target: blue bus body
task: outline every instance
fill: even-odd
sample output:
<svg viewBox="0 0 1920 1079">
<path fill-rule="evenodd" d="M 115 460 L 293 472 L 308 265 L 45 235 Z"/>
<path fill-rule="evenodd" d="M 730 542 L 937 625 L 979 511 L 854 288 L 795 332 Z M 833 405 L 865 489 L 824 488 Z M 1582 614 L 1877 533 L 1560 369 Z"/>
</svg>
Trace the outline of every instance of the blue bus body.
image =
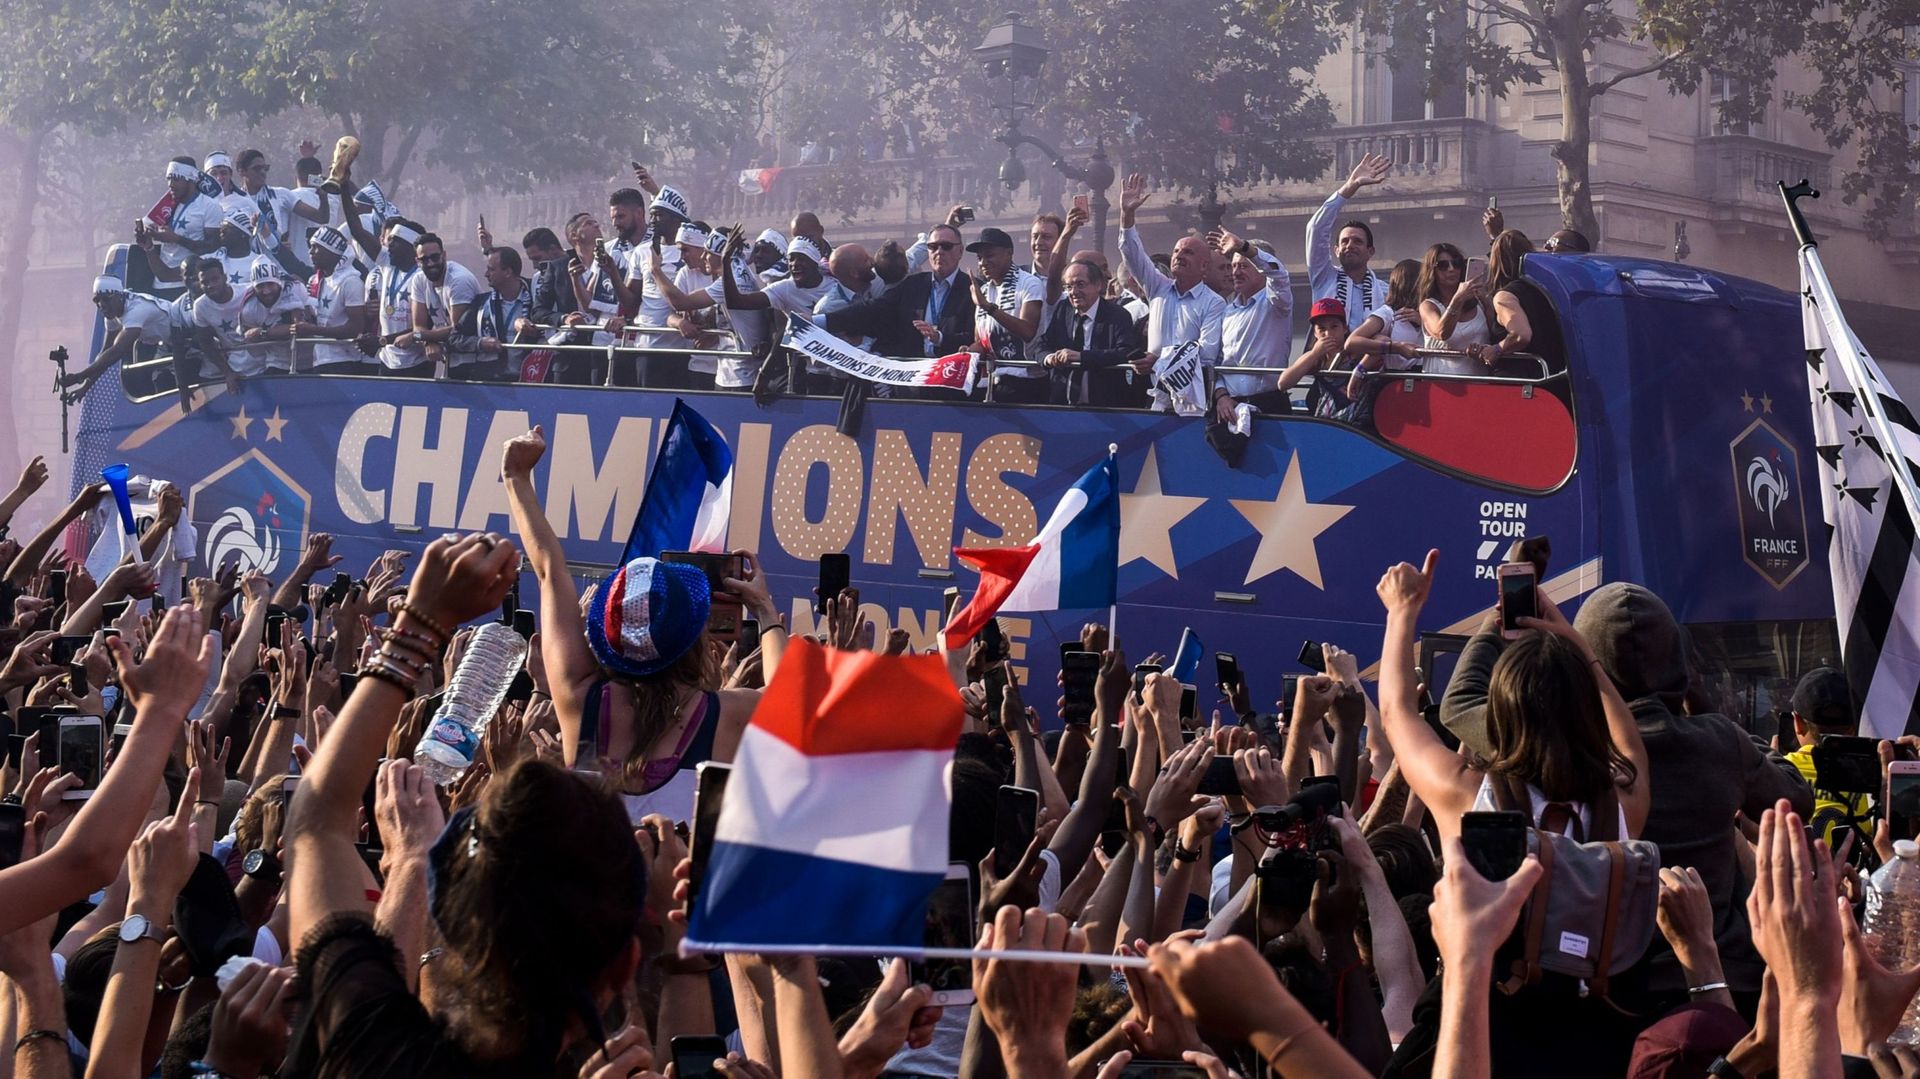
<svg viewBox="0 0 1920 1079">
<path fill-rule="evenodd" d="M 1201 422 L 1145 412 L 873 401 L 857 439 L 837 433 L 838 399 L 783 399 L 763 409 L 740 393 L 681 394 L 728 438 L 736 454 L 730 543 L 759 551 L 796 629 L 807 631 L 818 555 L 847 550 L 876 632 L 905 627 L 918 647 L 932 644 L 945 588 L 970 593 L 977 578 L 951 555 L 953 547 L 1026 541 L 1069 485 L 1116 443 L 1124 502 L 1118 631 L 1131 657 L 1171 650 L 1184 626 L 1254 671 L 1291 670 L 1302 640 L 1330 640 L 1374 660 L 1383 616 L 1372 590 L 1386 565 L 1439 548 L 1441 566 L 1423 630 L 1470 634 L 1495 599 L 1494 571 L 1513 539 L 1546 534 L 1554 546 L 1547 587 L 1569 604 L 1605 580 L 1639 580 L 1667 599 L 1709 663 L 1735 671 L 1728 708 L 1767 711 L 1781 683 L 1831 654 L 1831 605 L 1795 298 L 1771 287 L 1668 263 L 1594 256 L 1530 256 L 1526 271 L 1554 303 L 1566 341 L 1563 378 L 1528 387 L 1389 380 L 1380 392 L 1380 434 L 1301 414 L 1257 420 L 1244 461 L 1230 469 L 1208 445 Z M 308 534 L 328 531 L 356 573 L 385 547 L 419 545 L 443 531 L 509 528 L 498 471 L 502 441 L 540 423 L 551 447 L 535 479 L 574 566 L 592 576 L 618 558 L 675 395 L 663 391 L 310 376 L 257 379 L 181 414 L 173 393 L 132 400 L 114 371 L 88 395 L 78 428 L 77 480 L 116 460 L 186 487 L 204 561 L 237 555 L 274 573 L 291 568 Z M 1046 685 L 1058 667 L 1054 645 L 1105 610 L 1005 615 L 1016 662 Z"/>
</svg>

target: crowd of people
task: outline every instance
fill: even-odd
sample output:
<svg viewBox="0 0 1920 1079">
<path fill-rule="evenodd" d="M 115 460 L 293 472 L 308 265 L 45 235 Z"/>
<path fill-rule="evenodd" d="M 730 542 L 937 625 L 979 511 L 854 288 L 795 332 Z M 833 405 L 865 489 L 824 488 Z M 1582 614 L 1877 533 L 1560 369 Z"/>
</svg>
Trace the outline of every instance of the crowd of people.
<svg viewBox="0 0 1920 1079">
<path fill-rule="evenodd" d="M 774 362 L 790 314 L 815 322 L 847 344 L 893 358 L 977 353 L 990 364 L 973 397 L 1007 403 L 1159 408 L 1233 424 L 1237 412 L 1307 410 L 1362 422 L 1370 413 L 1367 373 L 1384 370 L 1483 375 L 1508 373 L 1504 355 L 1556 353 L 1558 332 L 1545 298 L 1519 274 L 1531 242 L 1488 206 L 1484 259 L 1444 242 L 1378 276 L 1373 228 L 1343 214 L 1347 202 L 1391 175 L 1387 158 L 1368 154 L 1308 222 L 1304 256 L 1312 298 L 1304 349 L 1295 350 L 1293 273 L 1274 246 L 1220 228 L 1179 238 L 1169 253 L 1151 253 L 1135 224 L 1149 185 L 1138 173 L 1122 183 L 1120 264 L 1077 242 L 1090 217 L 1088 194 L 1035 216 L 1023 239 L 991 226 L 967 233 L 974 212 L 960 205 L 914 240 L 831 244 L 816 213 L 796 213 L 785 232 L 699 219 L 685 194 L 634 164 L 634 185 L 611 193 L 603 222 L 587 210 L 501 246 L 480 220 L 476 232 L 484 268 L 452 262 L 441 234 L 399 213 L 375 184 L 355 190 L 351 176 L 327 176 L 312 155 L 296 162 L 296 188 L 274 187 L 262 150 L 168 161 L 166 194 L 133 233 L 146 293 L 109 274 L 96 279 L 93 298 L 111 327 L 104 350 L 66 382 L 81 391 L 144 344 L 174 357 L 173 386 L 296 372 L 824 394 L 845 392 L 844 373 L 815 363 Z M 1172 353 L 1188 344 L 1203 376 L 1192 392 L 1172 392 L 1158 375 Z M 1562 229 L 1543 250 L 1586 252 L 1586 238 Z M 962 390 L 877 388 L 881 395 L 959 396 Z"/>
<path fill-rule="evenodd" d="M 545 437 L 538 427 L 500 448 L 514 535 L 451 535 L 344 570 L 322 534 L 279 581 L 226 566 L 202 578 L 157 555 L 182 506 L 164 493 L 139 545 L 99 580 L 60 553 L 60 536 L 107 497 L 92 485 L 27 542 L 0 538 L 0 697 L 10 748 L 0 790 L 0 1076 L 657 1076 L 836 1077 L 1405 1076 L 1920 1076 L 1920 1055 L 1897 1036 L 1920 976 L 1861 934 L 1862 870 L 1893 856 L 1879 797 L 1827 793 L 1806 748 L 1860 728 L 1843 676 L 1821 669 L 1803 678 L 1778 746 L 1692 705 L 1682 633 L 1658 595 L 1628 583 L 1597 588 L 1570 622 L 1540 593 L 1535 618 L 1481 625 L 1435 704 L 1414 650 L 1437 555 L 1388 567 L 1376 586 L 1385 627 L 1376 679 L 1363 678 L 1357 640 L 1322 644 L 1323 673 L 1294 673 L 1272 655 L 1245 654 L 1217 686 L 1181 686 L 1150 640 L 1121 642 L 1093 623 L 1066 644 L 1098 664 L 1088 708 L 1017 676 L 999 633 L 939 649 L 965 720 L 943 788 L 918 792 L 947 822 L 947 859 L 967 881 L 979 958 L 936 976 L 903 958 L 685 950 L 698 766 L 732 762 L 791 649 L 781 602 L 749 551 L 717 582 L 692 564 L 638 557 L 582 592 L 535 488 Z M 468 766 L 442 788 L 415 757 L 476 634 L 519 589 L 523 556 L 538 590 L 537 619 L 508 614 L 530 643 Z M 873 640 L 853 589 L 818 599 L 825 649 L 904 653 L 905 632 Z M 758 621 L 758 642 L 726 644 L 709 624 L 716 602 Z M 48 479 L 36 460 L 0 502 L 5 520 Z M 1416 312 L 1438 329 L 1482 319 L 1438 299 Z M 1194 289 L 1154 292 L 1154 317 L 1181 319 Z M 1839 797 L 1855 830 L 1805 826 Z M 1176 249 L 1170 282 L 1195 273 L 1208 247 Z M 1437 255 L 1412 280 L 1442 292 L 1453 279 Z M 939 231 L 927 254 L 937 267 L 958 261 Z M 1272 264 L 1237 249 L 1236 262 L 1269 281 Z M 818 249 L 787 245 L 796 281 Z M 1008 788 L 1031 798 L 1032 815 L 1008 817 Z M 1881 744 L 1882 768 L 1920 743 Z"/>
</svg>

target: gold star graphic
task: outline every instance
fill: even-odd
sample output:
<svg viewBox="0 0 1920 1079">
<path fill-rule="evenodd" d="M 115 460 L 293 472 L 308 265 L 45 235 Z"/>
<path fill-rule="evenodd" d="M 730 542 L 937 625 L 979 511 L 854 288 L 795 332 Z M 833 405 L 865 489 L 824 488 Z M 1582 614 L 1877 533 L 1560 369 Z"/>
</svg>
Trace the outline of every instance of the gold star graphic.
<svg viewBox="0 0 1920 1079">
<path fill-rule="evenodd" d="M 1761 399 L 1762 409 L 1764 413 L 1772 414 L 1773 408 L 1773 402 L 1770 396 L 1765 395 L 1763 390 L 1763 395 Z"/>
<path fill-rule="evenodd" d="M 1753 406 L 1755 399 L 1744 390 L 1740 396 L 1743 406 L 1743 411 L 1749 413 L 1753 412 Z"/>
<path fill-rule="evenodd" d="M 1119 564 L 1123 566 L 1137 559 L 1145 559 L 1174 579 L 1178 579 L 1177 567 L 1170 536 L 1171 529 L 1207 501 L 1205 497 L 1175 496 L 1162 493 L 1155 446 L 1149 444 L 1139 478 L 1133 491 L 1121 494 L 1121 530 L 1119 542 Z"/>
<path fill-rule="evenodd" d="M 265 441 L 283 441 L 283 430 L 289 421 L 281 417 L 277 405 L 272 416 L 262 421 L 265 426 Z"/>
<path fill-rule="evenodd" d="M 1283 569 L 1290 569 L 1316 588 L 1325 591 L 1315 543 L 1316 537 L 1353 510 L 1353 506 L 1311 503 L 1306 499 L 1297 450 L 1292 457 L 1277 496 L 1272 501 L 1230 500 L 1232 504 L 1262 535 L 1244 583 L 1248 584 Z"/>
<path fill-rule="evenodd" d="M 232 438 L 248 439 L 250 425 L 256 420 L 247 415 L 243 404 L 230 420 L 233 426 Z"/>
</svg>

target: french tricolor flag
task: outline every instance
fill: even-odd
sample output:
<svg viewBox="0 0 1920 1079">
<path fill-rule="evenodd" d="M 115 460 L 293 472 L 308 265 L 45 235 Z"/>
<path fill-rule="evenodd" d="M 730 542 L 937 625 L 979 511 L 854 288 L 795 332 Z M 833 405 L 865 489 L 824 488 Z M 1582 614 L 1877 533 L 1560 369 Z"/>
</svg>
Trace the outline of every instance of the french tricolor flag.
<svg viewBox="0 0 1920 1079">
<path fill-rule="evenodd" d="M 739 743 L 684 947 L 687 952 L 743 951 L 910 954 L 924 944 L 926 902 L 947 871 L 952 759 L 965 713 L 941 658 L 836 651 L 797 637 L 787 645 L 776 672 Z"/>
<path fill-rule="evenodd" d="M 731 513 L 733 454 L 720 433 L 696 411 L 677 398 L 622 557 L 622 565 L 640 557 L 657 557 L 664 551 L 724 552 Z"/>
<path fill-rule="evenodd" d="M 998 611 L 1031 612 L 1108 607 L 1116 603 L 1120 518 L 1116 458 L 1112 451 L 1069 488 L 1038 535 L 1028 545 L 994 548 L 955 549 L 955 554 L 981 572 L 980 584 L 966 606 L 957 611 L 944 631 L 949 649 L 963 648 Z"/>
</svg>

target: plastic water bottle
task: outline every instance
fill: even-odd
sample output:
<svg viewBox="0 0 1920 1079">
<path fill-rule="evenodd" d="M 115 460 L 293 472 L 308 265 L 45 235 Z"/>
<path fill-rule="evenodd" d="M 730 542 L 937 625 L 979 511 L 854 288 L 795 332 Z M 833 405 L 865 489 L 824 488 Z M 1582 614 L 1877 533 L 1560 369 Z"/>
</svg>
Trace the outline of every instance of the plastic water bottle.
<svg viewBox="0 0 1920 1079">
<path fill-rule="evenodd" d="M 1882 963 L 1893 968 L 1903 968 L 1920 959 L 1920 843 L 1903 839 L 1894 842 L 1895 857 L 1872 874 L 1870 888 L 1867 893 L 1864 932 L 1869 947 Z M 1899 1027 L 1888 1040 L 1890 1045 L 1920 1045 L 1920 1001 L 1910 1006 Z"/>
<path fill-rule="evenodd" d="M 504 699 L 517 672 L 521 669 L 527 652 L 527 642 L 507 624 L 494 622 L 481 626 L 471 638 L 447 688 L 444 699 L 414 751 L 414 761 L 437 785 L 448 786 L 464 773 L 478 754 L 481 736 Z"/>
</svg>

